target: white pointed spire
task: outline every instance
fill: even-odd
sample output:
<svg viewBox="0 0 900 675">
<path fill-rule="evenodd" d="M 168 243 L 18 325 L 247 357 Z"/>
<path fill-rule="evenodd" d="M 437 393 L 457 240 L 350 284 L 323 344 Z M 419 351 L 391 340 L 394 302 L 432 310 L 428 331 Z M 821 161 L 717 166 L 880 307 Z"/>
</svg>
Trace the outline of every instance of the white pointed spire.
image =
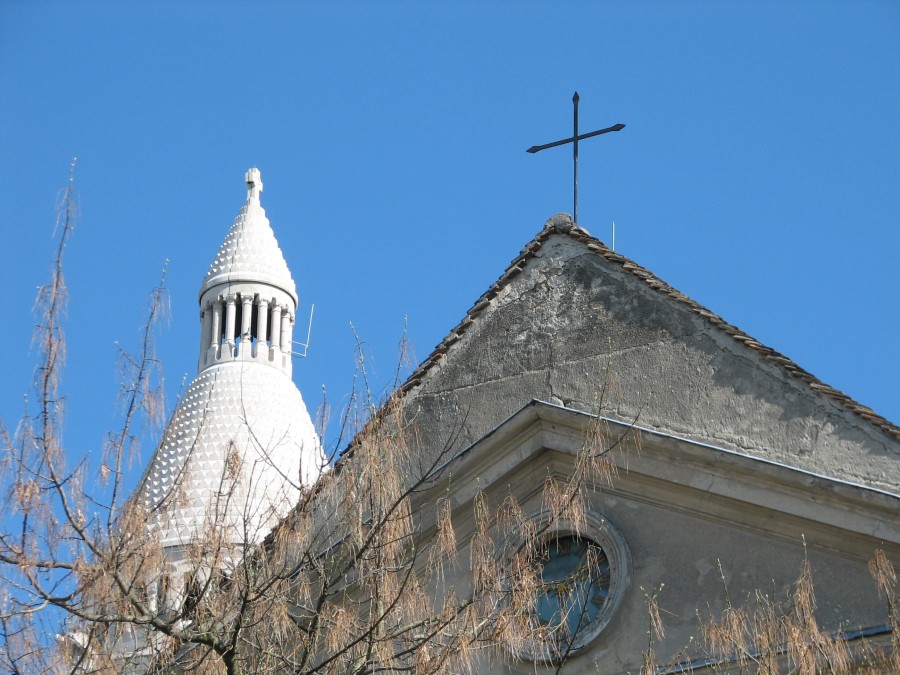
<svg viewBox="0 0 900 675">
<path fill-rule="evenodd" d="M 253 168 L 246 172 L 245 179 L 248 190 L 246 203 L 241 209 L 211 265 L 200 289 L 200 295 L 217 286 L 231 282 L 261 282 L 281 289 L 292 297 L 296 306 L 298 299 L 295 284 L 265 212 L 260 203 L 260 197 L 263 187 L 260 170 Z"/>
</svg>

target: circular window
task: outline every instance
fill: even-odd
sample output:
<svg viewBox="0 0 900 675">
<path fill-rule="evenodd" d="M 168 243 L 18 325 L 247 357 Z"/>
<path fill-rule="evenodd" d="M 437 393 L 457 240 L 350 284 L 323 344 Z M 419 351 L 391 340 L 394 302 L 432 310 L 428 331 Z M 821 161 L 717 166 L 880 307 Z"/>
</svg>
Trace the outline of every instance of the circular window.
<svg viewBox="0 0 900 675">
<path fill-rule="evenodd" d="M 623 538 L 606 519 L 590 516 L 586 525 L 576 529 L 568 523 L 561 523 L 545 536 L 534 557 L 533 564 L 538 586 L 531 620 L 533 637 L 518 645 L 518 656 L 540 662 L 555 662 L 578 653 L 596 638 L 608 624 L 630 583 L 630 557 Z M 540 513 L 536 519 L 545 523 L 547 519 Z"/>
<path fill-rule="evenodd" d="M 569 535 L 554 538 L 547 542 L 541 556 L 535 562 L 540 588 L 537 598 L 535 612 L 540 623 L 553 633 L 558 633 L 562 641 L 569 643 L 582 630 L 595 621 L 608 601 L 610 584 L 610 567 L 608 557 L 601 547 L 593 541 Z"/>
</svg>

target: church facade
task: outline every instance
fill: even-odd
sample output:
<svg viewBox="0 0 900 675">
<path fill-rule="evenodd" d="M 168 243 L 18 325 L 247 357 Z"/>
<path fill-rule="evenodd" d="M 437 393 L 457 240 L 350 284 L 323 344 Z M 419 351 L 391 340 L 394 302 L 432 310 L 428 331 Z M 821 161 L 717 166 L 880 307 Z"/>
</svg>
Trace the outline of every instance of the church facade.
<svg viewBox="0 0 900 675">
<path fill-rule="evenodd" d="M 415 423 L 415 452 L 426 466 L 433 457 L 437 468 L 415 501 L 425 514 L 438 497 L 449 502 L 462 558 L 473 536 L 472 504 L 478 494 L 495 503 L 512 493 L 536 524 L 548 518 L 541 491 L 547 480 L 572 475 L 588 435 L 599 434 L 612 462 L 611 480 L 587 491 L 584 522 L 557 522 L 544 535 L 551 542 L 544 562 L 545 575 L 568 579 L 591 556 L 578 623 L 566 645 L 565 673 L 623 673 L 640 671 L 651 646 L 663 672 L 701 671 L 711 665 L 699 645 L 698 619 L 761 597 L 784 601 L 806 563 L 815 582 L 818 621 L 824 630 L 850 644 L 868 640 L 889 646 L 893 629 L 868 565 L 878 551 L 900 565 L 900 428 L 827 385 L 595 239 L 564 214 L 552 218 L 401 387 L 395 398 L 405 418 Z M 142 481 L 144 497 L 174 561 L 212 513 L 235 526 L 233 540 L 239 547 L 259 542 L 327 467 L 303 402 L 290 379 L 290 328 L 297 302 L 296 288 L 259 203 L 259 173 L 248 172 L 248 200 L 202 285 L 200 372 L 178 409 Z M 559 658 L 533 642 L 506 652 L 493 650 L 477 660 L 480 673 L 555 673 Z M 230 464 L 229 449 L 255 446 L 259 454 L 238 461 L 247 473 L 225 486 Z M 559 599 L 549 591 L 540 596 L 541 619 L 560 622 Z M 648 638 L 650 601 L 660 610 L 666 633 Z M 449 579 L 464 588 L 468 578 Z"/>
<path fill-rule="evenodd" d="M 648 646 L 648 602 L 652 597 L 662 613 L 666 636 L 651 640 L 661 672 L 701 671 L 710 664 L 699 648 L 699 618 L 719 615 L 730 605 L 758 605 L 759 593 L 773 603 L 787 599 L 806 560 L 815 584 L 819 624 L 825 632 L 852 640 L 863 637 L 891 644 L 888 612 L 868 568 L 880 549 L 897 565 L 900 557 L 900 429 L 737 329 L 559 215 L 551 219 L 402 387 L 406 418 L 415 420 L 423 454 L 440 452 L 447 439 L 454 439 L 454 459 L 445 466 L 437 489 L 449 493 L 464 530 L 468 503 L 480 489 L 500 501 L 510 491 L 540 520 L 542 516 L 541 487 L 548 477 L 571 474 L 591 426 L 600 424 L 618 471 L 610 483 L 590 492 L 587 524 L 579 533 L 605 550 L 609 571 L 601 607 L 571 646 L 564 673 L 638 673 Z M 492 664 L 485 671 L 515 673 L 554 672 L 556 667 L 527 658 Z M 564 525 L 548 536 L 568 537 L 573 531 Z"/>
</svg>

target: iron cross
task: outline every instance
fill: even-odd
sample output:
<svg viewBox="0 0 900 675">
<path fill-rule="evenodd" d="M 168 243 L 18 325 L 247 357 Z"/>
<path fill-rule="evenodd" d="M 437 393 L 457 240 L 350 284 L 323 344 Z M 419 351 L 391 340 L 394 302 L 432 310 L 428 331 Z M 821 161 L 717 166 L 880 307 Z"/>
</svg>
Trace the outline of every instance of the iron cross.
<svg viewBox="0 0 900 675">
<path fill-rule="evenodd" d="M 573 142 L 574 185 L 573 222 L 577 225 L 578 170 L 578 141 L 609 132 L 618 131 L 624 128 L 625 124 L 617 124 L 613 126 L 581 135 L 578 134 L 578 110 L 579 96 L 576 91 L 573 97 L 574 115 L 574 129 L 572 137 L 539 146 L 533 146 L 526 151 L 533 154 L 545 149 Z"/>
</svg>

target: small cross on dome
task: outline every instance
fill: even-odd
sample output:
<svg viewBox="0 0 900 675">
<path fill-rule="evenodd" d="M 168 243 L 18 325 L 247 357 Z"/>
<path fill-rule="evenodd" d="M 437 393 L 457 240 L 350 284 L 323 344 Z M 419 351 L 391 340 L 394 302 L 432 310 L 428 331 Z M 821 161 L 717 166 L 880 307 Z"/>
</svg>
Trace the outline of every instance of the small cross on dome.
<svg viewBox="0 0 900 675">
<path fill-rule="evenodd" d="M 247 197 L 248 201 L 255 200 L 259 202 L 260 194 L 263 190 L 263 184 L 260 171 L 255 166 L 246 172 L 245 177 L 248 188 L 248 193 Z"/>
</svg>

